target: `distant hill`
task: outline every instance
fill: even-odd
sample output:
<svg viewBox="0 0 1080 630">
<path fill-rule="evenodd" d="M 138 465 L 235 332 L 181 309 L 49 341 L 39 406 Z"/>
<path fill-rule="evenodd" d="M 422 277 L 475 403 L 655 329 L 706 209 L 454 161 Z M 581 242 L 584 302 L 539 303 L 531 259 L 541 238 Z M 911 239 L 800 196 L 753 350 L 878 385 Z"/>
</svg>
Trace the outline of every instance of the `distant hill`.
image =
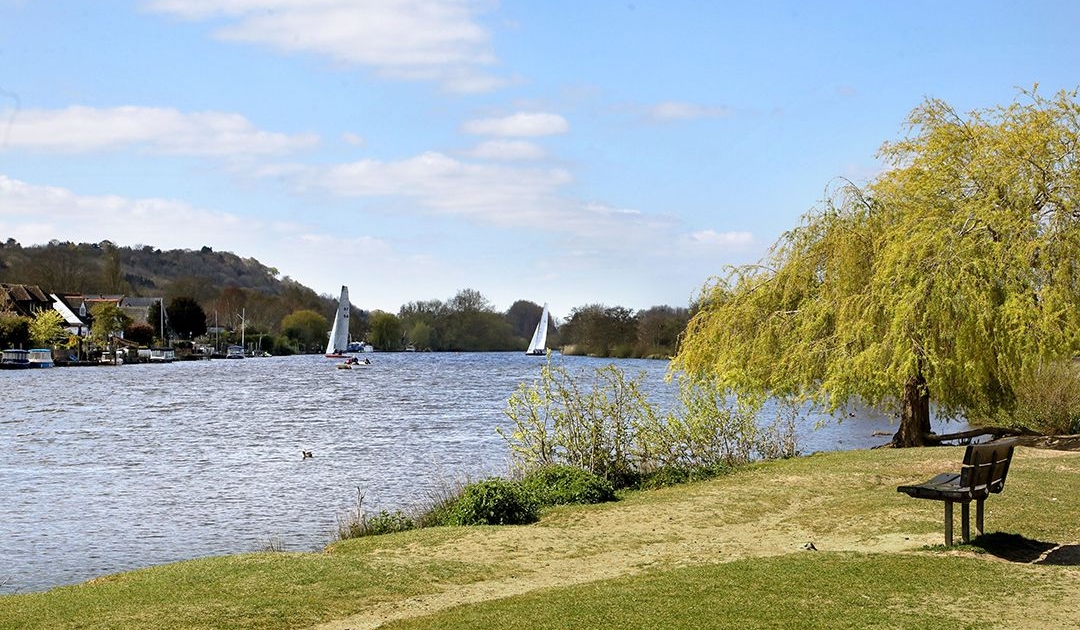
<svg viewBox="0 0 1080 630">
<path fill-rule="evenodd" d="M 0 244 L 0 282 L 34 284 L 53 292 L 84 293 L 122 293 L 138 296 L 158 296 L 169 292 L 170 287 L 178 282 L 185 284 L 208 284 L 220 289 L 231 287 L 253 290 L 268 295 L 281 295 L 294 282 L 286 278 L 280 280 L 278 270 L 264 265 L 254 258 L 242 258 L 230 252 L 216 252 L 207 246 L 197 250 L 162 250 L 149 246 L 134 248 L 115 245 L 108 241 L 97 243 L 78 243 L 53 241 L 48 244 L 23 247 L 13 239 Z"/>
<path fill-rule="evenodd" d="M 45 245 L 23 246 L 11 238 L 0 244 L 0 283 L 34 285 L 49 293 L 123 295 L 137 297 L 164 297 L 167 303 L 177 297 L 192 297 L 203 307 L 209 318 L 213 312 L 223 326 L 239 326 L 239 313 L 247 312 L 248 326 L 260 325 L 269 330 L 274 329 L 285 315 L 300 309 L 310 309 L 330 317 L 336 308 L 336 298 L 329 296 L 319 296 L 316 292 L 252 258 L 242 258 L 230 252 L 217 252 L 206 246 L 198 250 L 161 250 L 150 246 L 132 247 L 118 246 L 108 241 L 97 243 L 79 243 L 52 241 Z"/>
</svg>

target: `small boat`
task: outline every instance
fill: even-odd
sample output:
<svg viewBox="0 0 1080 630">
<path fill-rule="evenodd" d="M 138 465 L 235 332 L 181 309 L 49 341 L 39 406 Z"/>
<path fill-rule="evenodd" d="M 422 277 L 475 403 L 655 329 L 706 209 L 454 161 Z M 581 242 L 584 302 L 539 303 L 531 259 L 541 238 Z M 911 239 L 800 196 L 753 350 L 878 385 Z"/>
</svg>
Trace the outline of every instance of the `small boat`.
<svg viewBox="0 0 1080 630">
<path fill-rule="evenodd" d="M 51 349 L 46 349 L 39 348 L 35 349 L 30 349 L 28 357 L 29 367 L 34 368 L 50 368 L 54 367 L 54 363 Z"/>
<path fill-rule="evenodd" d="M 225 358 L 230 359 L 244 359 L 245 355 L 244 348 L 238 345 L 231 345 L 228 346 Z"/>
<path fill-rule="evenodd" d="M 549 316 L 548 306 L 545 302 L 541 316 L 525 354 L 535 356 L 543 356 L 547 354 L 546 343 L 548 330 Z"/>
<path fill-rule="evenodd" d="M 165 363 L 175 361 L 176 357 L 175 351 L 173 348 L 161 347 L 159 348 L 151 348 L 148 361 L 156 363 Z"/>
<path fill-rule="evenodd" d="M 21 349 L 7 349 L 2 351 L 2 357 L 0 357 L 0 368 L 5 369 L 25 369 L 31 367 L 29 361 L 29 351 Z"/>
<path fill-rule="evenodd" d="M 348 336 L 349 332 L 349 316 L 350 306 L 347 286 L 342 285 L 338 306 L 325 353 L 326 358 L 344 358 L 349 346 Z"/>
<path fill-rule="evenodd" d="M 369 366 L 371 363 L 370 359 L 360 360 L 354 357 L 348 359 L 344 362 L 337 365 L 337 369 L 351 369 Z"/>
</svg>

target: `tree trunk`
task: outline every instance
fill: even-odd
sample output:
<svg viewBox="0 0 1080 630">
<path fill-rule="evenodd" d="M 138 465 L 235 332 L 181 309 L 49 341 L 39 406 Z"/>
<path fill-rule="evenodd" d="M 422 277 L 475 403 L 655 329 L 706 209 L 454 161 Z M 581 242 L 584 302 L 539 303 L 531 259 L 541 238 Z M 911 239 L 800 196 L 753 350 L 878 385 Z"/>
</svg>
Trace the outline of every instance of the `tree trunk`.
<svg viewBox="0 0 1080 630">
<path fill-rule="evenodd" d="M 904 385 L 902 397 L 902 408 L 900 425 L 899 429 L 892 439 L 892 446 L 898 448 L 906 447 L 923 446 L 928 444 L 927 436 L 931 434 L 931 429 L 929 413 L 929 394 L 924 377 L 920 374 L 910 378 Z"/>
</svg>

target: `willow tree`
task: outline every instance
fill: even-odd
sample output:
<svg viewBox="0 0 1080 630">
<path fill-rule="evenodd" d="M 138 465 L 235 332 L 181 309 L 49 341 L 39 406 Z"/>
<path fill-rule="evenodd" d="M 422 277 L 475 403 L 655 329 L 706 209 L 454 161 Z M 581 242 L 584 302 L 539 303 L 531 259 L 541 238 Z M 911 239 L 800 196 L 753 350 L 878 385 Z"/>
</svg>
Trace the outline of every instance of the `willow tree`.
<svg viewBox="0 0 1080 630">
<path fill-rule="evenodd" d="M 752 404 L 772 396 L 833 412 L 856 401 L 901 414 L 894 446 L 922 445 L 941 438 L 931 434 L 930 404 L 945 418 L 960 415 L 978 423 L 1006 417 L 1015 404 L 1018 386 L 1045 362 L 1071 361 L 1080 347 L 1080 111 L 1074 91 L 1045 98 L 1032 91 L 1013 104 L 961 115 L 939 100 L 927 100 L 910 114 L 904 139 L 883 145 L 880 155 L 890 168 L 863 187 L 846 182 L 775 244 L 761 264 L 735 268 L 703 289 L 700 309 L 688 327 L 674 366 Z"/>
</svg>

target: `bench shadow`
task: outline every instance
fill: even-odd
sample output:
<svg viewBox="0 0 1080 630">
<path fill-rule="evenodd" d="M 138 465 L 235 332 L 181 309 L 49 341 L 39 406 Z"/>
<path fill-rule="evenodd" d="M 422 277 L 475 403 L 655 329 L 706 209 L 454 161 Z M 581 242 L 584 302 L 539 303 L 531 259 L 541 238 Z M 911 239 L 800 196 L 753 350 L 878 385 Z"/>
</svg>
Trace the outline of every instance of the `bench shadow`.
<svg viewBox="0 0 1080 630">
<path fill-rule="evenodd" d="M 1080 566 L 1080 544 L 1062 544 L 1029 539 L 1018 534 L 1000 533 L 995 532 L 981 536 L 971 541 L 970 545 L 981 549 L 997 557 L 1011 562 L 1033 564 L 1064 566 Z"/>
</svg>

